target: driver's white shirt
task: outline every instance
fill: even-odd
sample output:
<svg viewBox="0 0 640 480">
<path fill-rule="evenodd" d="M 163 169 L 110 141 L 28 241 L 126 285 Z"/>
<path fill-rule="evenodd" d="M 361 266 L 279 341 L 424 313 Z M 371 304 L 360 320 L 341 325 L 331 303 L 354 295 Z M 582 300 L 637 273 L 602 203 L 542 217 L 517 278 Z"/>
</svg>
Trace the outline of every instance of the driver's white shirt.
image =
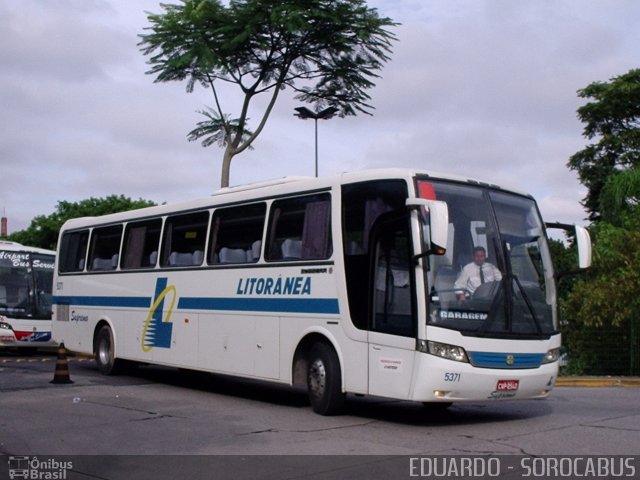
<svg viewBox="0 0 640 480">
<path fill-rule="evenodd" d="M 481 267 L 485 283 L 490 282 L 499 281 L 503 278 L 501 273 L 492 263 L 485 262 L 480 266 L 473 262 L 471 262 L 464 267 L 454 284 L 454 289 L 463 289 L 473 294 L 476 289 L 481 285 L 480 269 Z"/>
</svg>

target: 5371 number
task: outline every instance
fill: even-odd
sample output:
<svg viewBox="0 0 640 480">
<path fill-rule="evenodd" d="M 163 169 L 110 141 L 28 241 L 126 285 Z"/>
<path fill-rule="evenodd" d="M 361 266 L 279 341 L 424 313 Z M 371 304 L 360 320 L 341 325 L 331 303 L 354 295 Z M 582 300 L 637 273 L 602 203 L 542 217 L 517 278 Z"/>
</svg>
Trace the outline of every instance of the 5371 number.
<svg viewBox="0 0 640 480">
<path fill-rule="evenodd" d="M 461 379 L 461 374 L 459 373 L 448 372 L 444 374 L 444 381 L 447 382 L 459 382 Z"/>
</svg>

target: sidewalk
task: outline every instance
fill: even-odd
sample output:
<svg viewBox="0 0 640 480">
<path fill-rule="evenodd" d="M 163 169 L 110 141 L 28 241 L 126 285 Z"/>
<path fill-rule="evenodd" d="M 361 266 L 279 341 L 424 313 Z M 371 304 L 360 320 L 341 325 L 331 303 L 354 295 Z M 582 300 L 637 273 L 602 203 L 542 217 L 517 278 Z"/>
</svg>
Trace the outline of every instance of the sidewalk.
<svg viewBox="0 0 640 480">
<path fill-rule="evenodd" d="M 640 387 L 640 377 L 623 377 L 601 376 L 560 376 L 556 381 L 555 386 L 558 387 Z"/>
</svg>

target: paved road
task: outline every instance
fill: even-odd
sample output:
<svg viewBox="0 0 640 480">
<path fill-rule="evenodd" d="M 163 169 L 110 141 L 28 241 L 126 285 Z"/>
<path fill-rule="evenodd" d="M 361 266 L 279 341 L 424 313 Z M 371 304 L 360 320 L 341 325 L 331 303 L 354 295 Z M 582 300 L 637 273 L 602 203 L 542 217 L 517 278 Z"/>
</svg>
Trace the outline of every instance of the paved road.
<svg viewBox="0 0 640 480">
<path fill-rule="evenodd" d="M 373 478 L 408 478 L 410 456 L 459 455 L 523 455 L 530 457 L 549 455 L 640 455 L 640 388 L 557 387 L 548 400 L 455 405 L 445 412 L 432 412 L 417 404 L 374 398 L 349 397 L 346 414 L 327 418 L 312 413 L 304 392 L 286 387 L 213 375 L 180 372 L 174 369 L 143 367 L 126 376 L 106 377 L 99 374 L 91 360 L 73 358 L 68 361 L 73 385 L 50 384 L 54 371 L 55 357 L 39 355 L 27 357 L 0 354 L 0 453 L 9 456 L 149 455 L 153 457 L 105 457 L 73 457 L 77 465 L 84 462 L 87 472 L 102 472 L 98 478 L 134 478 L 123 475 L 139 461 L 150 478 L 177 478 L 163 475 L 190 472 L 191 478 L 342 478 L 346 475 Z M 205 455 L 209 457 L 161 457 L 157 455 Z M 220 476 L 196 477 L 201 472 L 218 472 Z M 336 455 L 319 459 L 303 455 Z M 639 458 L 636 473 L 640 477 Z M 316 476 L 308 477 L 309 468 Z"/>
</svg>

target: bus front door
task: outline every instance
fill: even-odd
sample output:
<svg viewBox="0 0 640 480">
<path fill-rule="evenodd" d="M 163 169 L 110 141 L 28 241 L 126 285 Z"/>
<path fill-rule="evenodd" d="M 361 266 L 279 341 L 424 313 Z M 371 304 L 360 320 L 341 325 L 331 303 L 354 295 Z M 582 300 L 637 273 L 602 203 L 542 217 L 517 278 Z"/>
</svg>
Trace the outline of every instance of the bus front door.
<svg viewBox="0 0 640 480">
<path fill-rule="evenodd" d="M 372 272 L 370 320 L 368 336 L 369 346 L 369 394 L 398 398 L 409 398 L 415 353 L 416 320 L 414 284 L 408 216 L 404 213 L 391 212 L 381 216 L 376 222 L 372 231 Z"/>
</svg>

